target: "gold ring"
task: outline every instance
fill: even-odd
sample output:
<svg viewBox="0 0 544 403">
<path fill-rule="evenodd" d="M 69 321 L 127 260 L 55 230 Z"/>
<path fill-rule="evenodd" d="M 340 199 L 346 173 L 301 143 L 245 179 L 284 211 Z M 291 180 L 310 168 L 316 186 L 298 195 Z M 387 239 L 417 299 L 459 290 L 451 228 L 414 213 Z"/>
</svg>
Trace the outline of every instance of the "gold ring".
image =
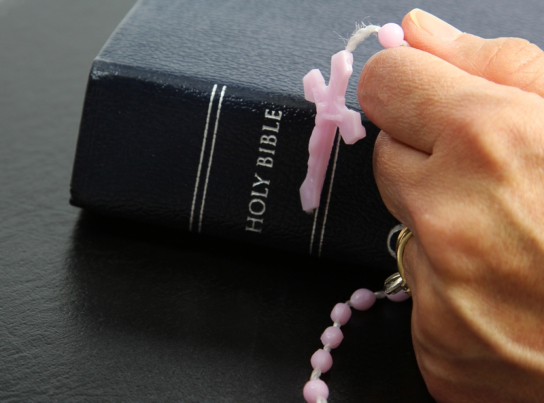
<svg viewBox="0 0 544 403">
<path fill-rule="evenodd" d="M 396 252 L 397 265 L 399 273 L 403 281 L 401 285 L 402 289 L 411 296 L 411 292 L 407 284 L 405 274 L 404 272 L 403 257 L 405 247 L 408 241 L 412 235 L 412 233 L 408 227 L 406 227 L 401 230 L 397 239 Z"/>
</svg>

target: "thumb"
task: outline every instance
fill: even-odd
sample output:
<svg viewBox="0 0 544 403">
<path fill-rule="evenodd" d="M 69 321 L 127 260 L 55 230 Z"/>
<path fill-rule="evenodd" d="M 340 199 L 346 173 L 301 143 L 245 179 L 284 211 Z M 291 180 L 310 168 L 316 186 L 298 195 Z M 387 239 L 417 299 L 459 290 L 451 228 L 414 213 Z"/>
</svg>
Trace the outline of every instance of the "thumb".
<svg viewBox="0 0 544 403">
<path fill-rule="evenodd" d="M 405 38 L 411 46 L 432 54 L 473 75 L 482 77 L 496 83 L 515 87 L 544 96 L 544 52 L 537 46 L 523 39 L 513 38 L 484 39 L 476 36 L 464 33 L 433 15 L 419 9 L 414 9 L 405 16 L 402 25 L 405 32 Z"/>
</svg>

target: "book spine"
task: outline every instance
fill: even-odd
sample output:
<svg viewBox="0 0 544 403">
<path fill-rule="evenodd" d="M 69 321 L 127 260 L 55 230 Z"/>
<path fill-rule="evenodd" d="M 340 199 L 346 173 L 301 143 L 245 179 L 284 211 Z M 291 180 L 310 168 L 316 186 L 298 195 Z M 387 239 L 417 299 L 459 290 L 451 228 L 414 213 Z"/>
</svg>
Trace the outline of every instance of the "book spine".
<svg viewBox="0 0 544 403">
<path fill-rule="evenodd" d="M 299 198 L 299 187 L 305 177 L 308 141 L 314 124 L 315 106 L 302 100 L 245 89 L 218 82 L 208 82 L 185 77 L 154 73 L 98 60 L 93 65 L 88 85 L 71 185 L 71 203 L 97 212 L 169 226 L 186 230 L 296 251 L 313 255 L 363 263 L 367 266 L 395 267 L 386 246 L 387 233 L 397 223 L 382 203 L 372 175 L 372 148 L 378 129 L 367 122 L 368 138 L 352 146 L 345 146 L 337 135 L 319 208 L 314 214 L 303 213 Z"/>
</svg>

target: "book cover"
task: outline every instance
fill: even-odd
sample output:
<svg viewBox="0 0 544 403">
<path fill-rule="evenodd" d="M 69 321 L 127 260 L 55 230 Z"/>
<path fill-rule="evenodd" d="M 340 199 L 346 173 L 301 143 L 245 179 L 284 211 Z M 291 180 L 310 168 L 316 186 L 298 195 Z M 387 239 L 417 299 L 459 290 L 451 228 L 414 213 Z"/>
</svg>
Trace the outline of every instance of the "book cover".
<svg viewBox="0 0 544 403">
<path fill-rule="evenodd" d="M 175 227 L 185 230 L 363 264 L 367 267 L 395 268 L 386 246 L 387 233 L 398 223 L 387 211 L 380 198 L 372 173 L 372 149 L 378 129 L 361 113 L 368 136 L 351 147 L 337 137 L 332 153 L 319 209 L 313 214 L 303 213 L 298 190 L 306 174 L 309 138 L 314 125 L 315 105 L 304 99 L 302 78 L 310 69 L 319 68 L 328 81 L 331 56 L 345 46 L 340 36 L 348 37 L 359 20 L 377 7 L 346 2 L 308 1 L 162 0 L 140 0 L 120 25 L 93 62 L 87 89 L 71 185 L 71 204 L 101 213 Z M 358 76 L 366 59 L 381 48 L 371 40 L 355 52 L 354 73 L 346 96 L 348 108 L 360 111 L 356 96 Z"/>
</svg>

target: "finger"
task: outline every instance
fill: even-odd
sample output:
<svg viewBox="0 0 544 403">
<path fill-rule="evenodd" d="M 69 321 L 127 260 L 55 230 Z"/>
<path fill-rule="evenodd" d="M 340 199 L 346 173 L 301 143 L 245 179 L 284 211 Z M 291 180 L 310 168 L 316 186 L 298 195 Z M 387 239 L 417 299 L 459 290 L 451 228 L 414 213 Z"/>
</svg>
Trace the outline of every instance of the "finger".
<svg viewBox="0 0 544 403">
<path fill-rule="evenodd" d="M 365 113 L 373 123 L 398 140 L 421 151 L 431 154 L 436 141 L 442 136 L 447 138 L 466 132 L 467 127 L 475 127 L 475 123 L 489 124 L 481 118 L 496 113 L 497 106 L 504 106 L 512 96 L 505 91 L 513 89 L 492 83 L 482 78 L 474 76 L 431 54 L 412 48 L 399 47 L 380 52 L 372 57 L 366 64 L 361 74 L 358 90 L 358 98 Z"/>
<path fill-rule="evenodd" d="M 425 170 L 427 161 L 429 157 L 426 153 L 421 152 L 398 141 L 383 131 L 378 136 L 375 145 L 373 159 L 373 171 L 380 194 L 388 210 L 401 222 L 413 229 L 413 217 L 419 205 L 416 201 L 418 196 L 422 174 Z"/>
<path fill-rule="evenodd" d="M 418 237 L 418 234 L 412 230 L 412 236 L 406 244 L 403 255 L 404 279 L 410 289 L 415 304 L 417 304 L 420 298 L 423 298 L 432 293 L 429 292 L 429 285 L 433 283 L 432 279 L 433 275 L 432 268 L 425 254 Z"/>
<path fill-rule="evenodd" d="M 489 80 L 496 83 L 512 86 L 544 96 L 544 52 L 537 46 L 523 39 L 513 38 L 484 39 L 476 36 L 464 33 L 431 14 L 419 9 L 415 9 L 405 16 L 402 24 L 405 34 L 405 38 L 411 46 L 428 52 L 452 64 L 469 73 Z"/>
</svg>

